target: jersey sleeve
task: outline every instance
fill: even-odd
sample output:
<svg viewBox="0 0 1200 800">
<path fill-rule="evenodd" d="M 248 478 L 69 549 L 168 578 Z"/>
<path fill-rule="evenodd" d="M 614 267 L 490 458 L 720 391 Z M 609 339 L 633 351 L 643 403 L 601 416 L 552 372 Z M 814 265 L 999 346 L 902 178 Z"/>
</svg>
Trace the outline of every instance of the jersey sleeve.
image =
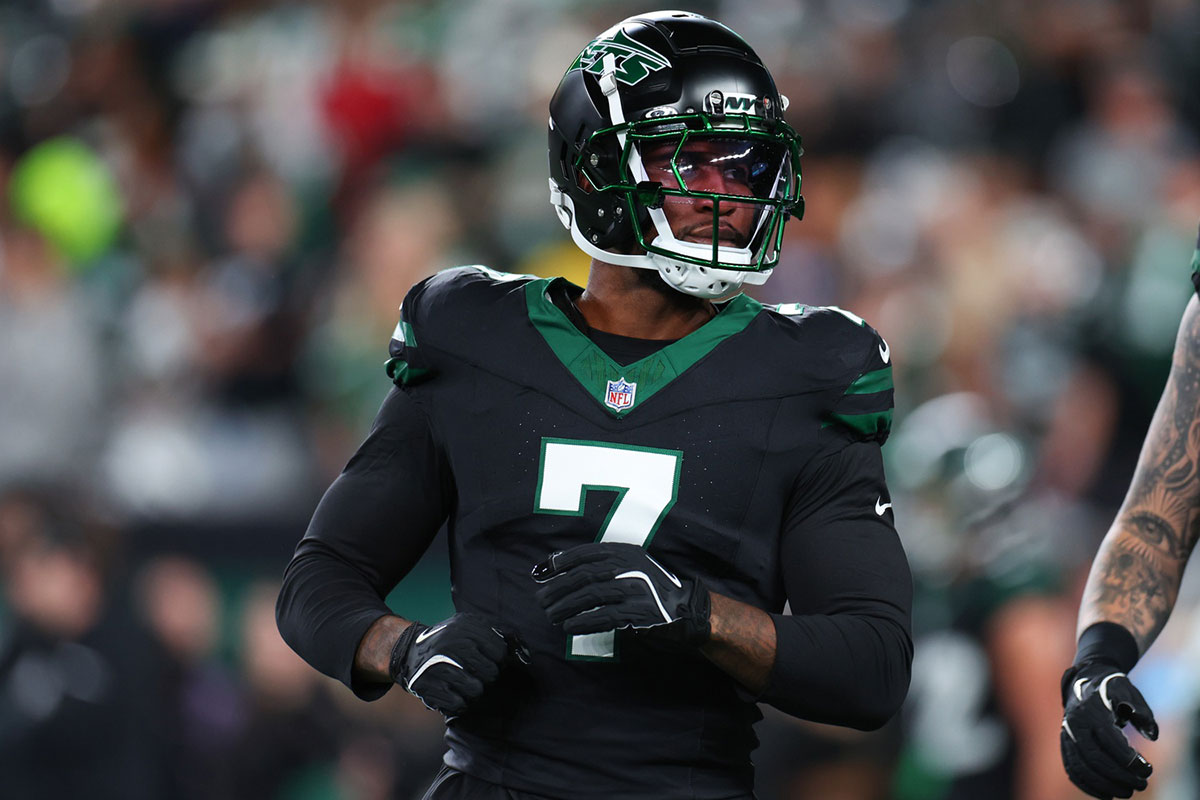
<svg viewBox="0 0 1200 800">
<path fill-rule="evenodd" d="M 397 386 L 410 386 L 431 378 L 436 372 L 430 354 L 420 348 L 418 328 L 424 329 L 427 302 L 426 297 L 437 275 L 417 283 L 407 294 L 400 308 L 400 318 L 392 334 L 388 349 L 389 357 L 385 364 L 387 374 Z"/>
<path fill-rule="evenodd" d="M 815 721 L 866 729 L 879 727 L 897 711 L 908 690 L 913 652 L 911 629 L 912 583 L 908 563 L 895 530 L 879 444 L 875 441 L 860 441 L 848 445 L 810 465 L 797 480 L 785 518 L 780 548 L 782 578 L 792 614 L 774 616 L 777 641 L 776 659 L 763 700 L 790 714 Z"/>
<path fill-rule="evenodd" d="M 359 642 L 374 620 L 391 612 L 383 599 L 420 559 L 449 513 L 454 501 L 452 478 L 445 458 L 420 405 L 401 388 L 393 388 L 384 402 L 369 435 L 322 498 L 285 572 L 276 610 L 279 629 L 286 642 L 317 670 L 344 683 L 363 699 L 375 699 L 385 693 L 391 684 L 364 684 L 354 679 L 353 664 Z"/>
<path fill-rule="evenodd" d="M 845 442 L 864 441 L 885 442 L 890 432 L 894 402 L 894 391 L 890 347 L 880 334 L 864 322 L 860 321 L 859 328 L 850 339 L 853 343 L 852 361 L 856 366 L 848 375 L 840 394 L 833 402 L 824 424 Z"/>
<path fill-rule="evenodd" d="M 475 352 L 488 336 L 495 317 L 496 304 L 514 291 L 523 294 L 523 287 L 533 276 L 498 272 L 482 265 L 468 265 L 445 269 L 419 282 L 407 293 L 400 310 L 400 318 L 390 341 L 386 371 L 395 384 L 407 387 L 429 380 L 461 362 L 463 353 Z"/>
</svg>

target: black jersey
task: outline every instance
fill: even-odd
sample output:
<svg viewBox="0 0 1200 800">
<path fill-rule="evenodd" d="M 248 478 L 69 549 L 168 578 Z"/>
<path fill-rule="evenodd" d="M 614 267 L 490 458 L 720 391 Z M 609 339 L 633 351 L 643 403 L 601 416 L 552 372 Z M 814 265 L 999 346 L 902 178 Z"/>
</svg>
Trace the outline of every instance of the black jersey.
<svg viewBox="0 0 1200 800">
<path fill-rule="evenodd" d="M 403 394 L 388 400 L 408 418 L 408 432 L 355 457 L 347 471 L 381 461 L 411 477 L 413 485 L 395 484 L 405 503 L 392 524 L 417 528 L 426 542 L 442 521 L 448 526 L 454 606 L 494 618 L 522 638 L 533 654 L 529 666 L 507 672 L 470 711 L 447 725 L 448 765 L 487 781 L 553 798 L 727 798 L 749 794 L 758 698 L 818 721 L 860 724 L 858 705 L 908 669 L 910 583 L 895 532 L 878 449 L 889 431 L 893 393 L 888 344 L 860 319 L 840 309 L 797 306 L 769 309 L 742 295 L 726 303 L 705 326 L 635 362 L 621 366 L 589 339 L 547 295 L 553 281 L 458 267 L 414 286 L 404 302 L 387 369 Z M 789 599 L 797 628 L 778 625 L 777 665 L 767 692 L 755 699 L 698 653 L 665 649 L 623 632 L 570 637 L 549 622 L 535 599 L 530 569 L 552 552 L 598 540 L 637 543 L 678 573 L 700 576 L 711 590 L 780 615 Z M 313 664 L 351 683 L 347 659 L 371 614 L 365 611 L 329 660 L 290 640 Z M 850 646 L 853 626 L 880 622 L 889 630 L 863 637 L 903 652 L 894 662 Z M 405 561 L 383 545 L 368 559 L 357 542 L 338 547 L 359 562 Z M 369 568 L 380 597 L 402 575 L 402 567 Z M 318 513 L 306 541 L 339 537 Z M 280 627 L 285 628 L 293 591 L 285 584 Z M 353 687 L 368 698 L 382 687 Z M 371 438 L 387 439 L 379 424 Z M 858 680 L 849 690 L 832 685 Z"/>
</svg>

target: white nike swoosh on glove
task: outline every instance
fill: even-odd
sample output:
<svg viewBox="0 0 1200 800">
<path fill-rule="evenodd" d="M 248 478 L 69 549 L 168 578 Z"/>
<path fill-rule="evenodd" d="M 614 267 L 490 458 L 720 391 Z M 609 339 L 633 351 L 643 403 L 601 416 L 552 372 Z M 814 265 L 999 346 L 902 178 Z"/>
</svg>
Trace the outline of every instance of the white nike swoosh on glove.
<svg viewBox="0 0 1200 800">
<path fill-rule="evenodd" d="M 447 627 L 446 622 L 433 628 L 427 630 L 417 635 L 415 641 L 416 643 L 420 643 L 432 636 L 438 633 Z"/>
<path fill-rule="evenodd" d="M 438 654 L 432 657 L 425 662 L 412 676 L 408 681 L 406 687 L 410 692 L 413 685 L 421 676 L 426 670 L 435 665 L 445 663 L 461 670 L 464 668 L 459 663 L 447 656 Z"/>
<path fill-rule="evenodd" d="M 657 606 L 664 619 L 667 624 L 671 623 L 675 621 L 666 610 L 662 603 L 653 583 L 645 573 L 640 571 L 631 571 L 616 575 L 615 579 L 627 579 L 632 578 L 644 581 L 649 588 Z"/>
<path fill-rule="evenodd" d="M 1124 673 L 1118 672 L 1106 676 L 1101 682 L 1099 688 L 1099 692 L 1102 702 L 1106 708 L 1110 711 L 1114 710 L 1111 702 L 1108 696 L 1108 684 L 1113 678 L 1120 677 L 1126 677 Z"/>
<path fill-rule="evenodd" d="M 667 570 L 647 553 L 645 554 L 647 558 L 678 588 L 682 588 L 682 583 L 678 578 Z"/>
<path fill-rule="evenodd" d="M 877 499 L 875 506 L 875 511 L 877 515 L 882 516 L 886 510 L 892 507 L 892 502 L 882 503 L 882 499 L 881 497 Z"/>
</svg>

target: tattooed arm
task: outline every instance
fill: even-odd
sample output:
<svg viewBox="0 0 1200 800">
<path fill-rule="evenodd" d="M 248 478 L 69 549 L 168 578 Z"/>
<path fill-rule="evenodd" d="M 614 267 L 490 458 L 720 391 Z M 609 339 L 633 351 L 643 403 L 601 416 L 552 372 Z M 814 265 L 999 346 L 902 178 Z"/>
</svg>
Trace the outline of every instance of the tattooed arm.
<svg viewBox="0 0 1200 800">
<path fill-rule="evenodd" d="M 1144 653 L 1162 629 L 1176 601 L 1183 570 L 1200 533 L 1200 303 L 1194 296 L 1186 308 L 1177 337 L 1170 374 L 1144 443 L 1132 483 L 1116 519 L 1101 544 L 1089 576 L 1079 616 L 1079 632 L 1098 622 L 1114 622 L 1133 634 L 1139 653 Z"/>
<path fill-rule="evenodd" d="M 1176 601 L 1184 568 L 1200 531 L 1200 303 L 1194 296 L 1187 306 L 1177 336 L 1171 371 L 1145 440 L 1133 480 L 1122 505 L 1093 562 L 1079 616 L 1079 639 L 1074 662 L 1066 671 L 1060 684 L 1064 706 L 1059 749 L 1067 775 L 1084 792 L 1098 798 L 1126 797 L 1147 787 L 1153 767 L 1127 740 L 1122 729 L 1129 723 L 1146 738 L 1157 739 L 1158 727 L 1149 704 L 1126 675 L 1162 630 Z"/>
</svg>

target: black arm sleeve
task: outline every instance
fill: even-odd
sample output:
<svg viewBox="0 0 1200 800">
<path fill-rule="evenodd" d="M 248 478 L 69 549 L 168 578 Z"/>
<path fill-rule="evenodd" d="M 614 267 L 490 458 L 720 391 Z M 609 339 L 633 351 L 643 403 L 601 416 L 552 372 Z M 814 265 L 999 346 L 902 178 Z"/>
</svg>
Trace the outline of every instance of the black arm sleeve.
<svg viewBox="0 0 1200 800">
<path fill-rule="evenodd" d="M 369 435 L 323 497 L 284 574 L 276 611 L 278 627 L 285 641 L 318 671 L 342 681 L 364 700 L 381 697 L 391 684 L 363 684 L 353 679 L 353 662 L 360 640 L 375 620 L 391 612 L 383 598 L 419 560 L 448 514 L 453 502 L 453 483 L 422 408 L 403 390 L 394 387 L 382 405 Z"/>
<path fill-rule="evenodd" d="M 913 652 L 911 632 L 912 582 L 907 560 L 894 529 L 879 445 L 873 442 L 852 443 L 807 469 L 798 482 L 785 522 L 781 550 L 783 580 L 793 615 L 773 615 L 777 636 L 776 659 L 763 700 L 786 712 L 806 719 L 867 730 L 879 727 L 897 712 L 908 690 Z"/>
</svg>

